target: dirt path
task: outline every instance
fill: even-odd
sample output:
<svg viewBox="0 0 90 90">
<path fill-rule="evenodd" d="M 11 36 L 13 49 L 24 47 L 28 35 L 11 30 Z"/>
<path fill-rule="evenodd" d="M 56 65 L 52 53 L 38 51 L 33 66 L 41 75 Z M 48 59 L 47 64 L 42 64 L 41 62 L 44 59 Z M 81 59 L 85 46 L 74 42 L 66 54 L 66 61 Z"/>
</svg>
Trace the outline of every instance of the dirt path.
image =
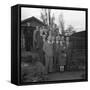
<svg viewBox="0 0 90 90">
<path fill-rule="evenodd" d="M 78 79 L 82 79 L 81 75 L 85 72 L 82 71 L 79 71 L 75 72 L 62 72 L 52 73 L 48 75 L 49 81 L 60 80 L 67 80 Z"/>
</svg>

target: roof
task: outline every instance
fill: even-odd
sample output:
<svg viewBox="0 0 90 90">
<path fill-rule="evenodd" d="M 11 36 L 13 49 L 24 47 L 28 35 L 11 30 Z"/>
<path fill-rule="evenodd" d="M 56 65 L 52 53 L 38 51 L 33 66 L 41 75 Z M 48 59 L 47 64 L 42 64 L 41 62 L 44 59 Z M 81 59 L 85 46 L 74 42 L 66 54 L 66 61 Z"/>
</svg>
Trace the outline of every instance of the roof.
<svg viewBox="0 0 90 90">
<path fill-rule="evenodd" d="M 28 22 L 35 21 L 41 24 L 42 25 L 46 26 L 43 22 L 36 18 L 37 17 L 32 16 L 32 17 L 26 19 L 20 22 L 23 24 Z"/>
<path fill-rule="evenodd" d="M 84 38 L 86 37 L 86 31 L 80 31 L 82 32 L 78 32 L 71 35 L 71 37 L 78 37 L 81 38 L 79 37 Z"/>
</svg>

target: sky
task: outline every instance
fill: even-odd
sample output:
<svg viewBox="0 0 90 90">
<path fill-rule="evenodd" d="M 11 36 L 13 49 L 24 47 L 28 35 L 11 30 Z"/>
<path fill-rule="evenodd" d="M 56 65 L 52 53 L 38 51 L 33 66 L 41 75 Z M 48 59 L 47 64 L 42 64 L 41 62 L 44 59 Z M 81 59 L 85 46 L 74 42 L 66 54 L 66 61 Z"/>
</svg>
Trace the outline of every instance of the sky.
<svg viewBox="0 0 90 90">
<path fill-rule="evenodd" d="M 81 11 L 69 10 L 55 9 L 51 9 L 51 16 L 52 16 L 54 12 L 55 18 L 55 22 L 58 26 L 59 22 L 59 18 L 58 20 L 60 14 L 63 14 L 63 16 L 65 24 L 65 29 L 69 26 L 67 25 L 72 25 L 74 28 L 76 32 L 77 30 L 77 32 L 85 30 L 85 11 Z M 40 18 L 40 14 L 42 10 L 40 9 L 42 8 L 28 8 L 25 7 L 21 8 L 21 20 L 23 20 L 31 17 L 34 16 L 39 19 L 42 20 Z"/>
</svg>

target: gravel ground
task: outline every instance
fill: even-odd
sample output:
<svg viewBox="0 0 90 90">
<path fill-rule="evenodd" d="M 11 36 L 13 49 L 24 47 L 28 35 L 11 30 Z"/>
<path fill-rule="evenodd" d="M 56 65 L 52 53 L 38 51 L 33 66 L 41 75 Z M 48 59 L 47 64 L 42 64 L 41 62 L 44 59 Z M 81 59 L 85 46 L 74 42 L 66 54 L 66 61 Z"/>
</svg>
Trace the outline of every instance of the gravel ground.
<svg viewBox="0 0 90 90">
<path fill-rule="evenodd" d="M 80 76 L 82 76 L 83 73 L 84 75 L 84 71 L 76 71 L 74 72 L 62 72 L 52 73 L 48 74 L 48 79 L 49 81 L 60 80 L 67 80 L 80 79 L 84 79 Z"/>
</svg>

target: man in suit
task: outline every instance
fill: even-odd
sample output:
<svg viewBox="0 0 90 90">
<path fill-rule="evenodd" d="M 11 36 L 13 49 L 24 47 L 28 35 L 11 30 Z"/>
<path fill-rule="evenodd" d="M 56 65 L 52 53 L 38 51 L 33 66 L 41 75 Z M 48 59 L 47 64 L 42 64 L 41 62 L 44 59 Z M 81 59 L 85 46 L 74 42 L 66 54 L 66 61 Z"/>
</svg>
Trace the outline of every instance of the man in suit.
<svg viewBox="0 0 90 90">
<path fill-rule="evenodd" d="M 41 35 L 40 34 L 40 30 L 38 26 L 37 25 L 35 32 L 34 30 L 33 41 L 33 45 L 34 49 L 38 52 L 40 59 L 40 60 L 43 64 L 43 48 L 42 50 L 43 46 L 43 39 Z"/>
</svg>

